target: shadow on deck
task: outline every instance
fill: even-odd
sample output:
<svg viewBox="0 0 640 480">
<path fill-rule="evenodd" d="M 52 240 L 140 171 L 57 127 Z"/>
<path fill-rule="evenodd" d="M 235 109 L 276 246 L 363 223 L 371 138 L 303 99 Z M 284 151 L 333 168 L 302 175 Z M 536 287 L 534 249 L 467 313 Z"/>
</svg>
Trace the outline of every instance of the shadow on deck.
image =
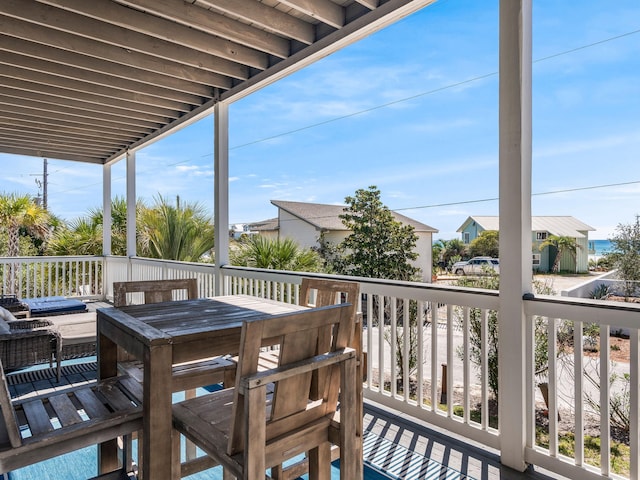
<svg viewBox="0 0 640 480">
<path fill-rule="evenodd" d="M 370 402 L 366 402 L 364 422 L 364 457 L 367 464 L 395 479 L 411 480 L 436 479 L 459 480 L 509 480 L 526 479 L 549 480 L 558 478 L 530 469 L 522 473 L 501 465 L 497 453 L 446 432 L 434 428 L 426 424 Z M 7 376 L 10 393 L 13 398 L 25 398 L 54 390 L 68 384 L 82 384 L 94 381 L 97 375 L 95 358 L 87 358 L 63 363 L 61 384 L 56 382 L 55 369 L 46 365 L 12 373 Z"/>
</svg>

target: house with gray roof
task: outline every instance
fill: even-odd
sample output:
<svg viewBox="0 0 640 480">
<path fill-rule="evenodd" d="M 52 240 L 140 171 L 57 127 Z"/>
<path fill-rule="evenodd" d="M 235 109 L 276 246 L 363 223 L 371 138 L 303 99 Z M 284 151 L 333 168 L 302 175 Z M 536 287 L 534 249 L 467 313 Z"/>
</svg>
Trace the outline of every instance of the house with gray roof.
<svg viewBox="0 0 640 480">
<path fill-rule="evenodd" d="M 540 251 L 541 244 L 551 235 L 574 238 L 578 246 L 575 260 L 569 252 L 563 252 L 560 264 L 560 271 L 583 272 L 588 272 L 588 239 L 589 231 L 595 231 L 595 229 L 571 216 L 532 216 L 532 266 L 534 270 L 541 272 L 547 272 L 551 270 L 557 253 L 556 249 L 552 247 L 546 247 Z M 499 216 L 471 216 L 456 230 L 462 234 L 462 242 L 467 245 L 476 238 L 484 231 L 499 231 Z"/>
<path fill-rule="evenodd" d="M 271 203 L 278 208 L 277 224 L 271 220 L 249 225 L 251 230 L 268 236 L 295 239 L 297 243 L 306 248 L 319 247 L 319 239 L 322 234 L 325 240 L 333 244 L 338 244 L 352 232 L 345 227 L 339 216 L 344 213 L 345 206 L 313 203 L 272 200 Z M 396 221 L 413 226 L 418 237 L 416 244 L 416 250 L 418 257 L 414 265 L 420 269 L 423 281 L 431 283 L 432 259 L 432 236 L 439 230 L 393 211 L 392 213 Z"/>
</svg>

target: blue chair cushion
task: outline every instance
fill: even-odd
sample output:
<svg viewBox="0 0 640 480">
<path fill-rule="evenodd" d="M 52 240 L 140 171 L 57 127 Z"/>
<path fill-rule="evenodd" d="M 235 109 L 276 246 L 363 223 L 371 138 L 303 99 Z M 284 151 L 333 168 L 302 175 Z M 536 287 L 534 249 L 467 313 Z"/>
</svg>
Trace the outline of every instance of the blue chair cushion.
<svg viewBox="0 0 640 480">
<path fill-rule="evenodd" d="M 70 299 L 60 296 L 52 296 L 50 297 L 42 297 L 22 299 L 22 302 L 28 306 L 32 316 L 37 315 L 55 314 L 73 312 L 84 312 L 88 310 L 86 304 L 79 300 L 75 299 Z"/>
</svg>

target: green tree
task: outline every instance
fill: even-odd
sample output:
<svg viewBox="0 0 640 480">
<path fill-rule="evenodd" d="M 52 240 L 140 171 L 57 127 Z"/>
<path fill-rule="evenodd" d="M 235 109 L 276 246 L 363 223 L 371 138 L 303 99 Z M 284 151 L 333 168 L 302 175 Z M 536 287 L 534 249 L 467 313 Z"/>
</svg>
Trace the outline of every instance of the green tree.
<svg viewBox="0 0 640 480">
<path fill-rule="evenodd" d="M 259 235 L 252 235 L 242 240 L 237 247 L 230 254 L 230 260 L 233 265 L 267 269 L 313 272 L 322 271 L 322 259 L 318 253 L 310 249 L 301 248 L 295 241 L 289 238 L 279 239 L 272 239 Z"/>
<path fill-rule="evenodd" d="M 140 254 L 152 258 L 156 258 L 183 261 L 198 262 L 206 255 L 211 253 L 214 245 L 214 228 L 201 205 L 197 203 L 181 203 L 178 196 L 174 206 L 160 195 L 156 198 L 156 203 L 150 208 L 142 206 L 138 215 L 138 243 Z"/>
<path fill-rule="evenodd" d="M 487 230 L 480 233 L 475 239 L 470 242 L 468 250 L 471 257 L 480 256 L 489 256 L 494 258 L 499 256 L 499 235 L 498 231 L 491 230 Z"/>
<path fill-rule="evenodd" d="M 636 219 L 634 223 L 628 224 L 619 224 L 616 228 L 616 233 L 610 240 L 612 244 L 612 251 L 608 257 L 613 261 L 613 265 L 618 269 L 618 273 L 624 282 L 624 292 L 627 300 L 636 293 L 640 279 L 640 216 L 636 215 Z"/>
<path fill-rule="evenodd" d="M 51 255 L 101 255 L 103 251 L 103 243 L 102 239 L 103 229 L 103 210 L 99 208 L 94 208 L 88 211 L 88 216 L 71 221 L 68 225 L 62 225 L 56 229 L 48 245 L 47 252 Z M 121 197 L 116 197 L 111 204 L 112 223 L 111 228 L 112 247 L 111 251 L 115 255 L 126 255 L 126 213 L 127 207 L 126 200 Z"/>
<path fill-rule="evenodd" d="M 462 241 L 458 238 L 449 240 L 439 239 L 434 243 L 432 252 L 435 266 L 437 264 L 448 270 L 451 266 L 451 265 L 462 258 L 466 251 L 466 247 Z"/>
<path fill-rule="evenodd" d="M 540 244 L 539 249 L 541 251 L 548 247 L 555 248 L 556 254 L 552 268 L 552 272 L 557 273 L 559 272 L 560 262 L 564 252 L 569 252 L 575 263 L 576 259 L 577 249 L 582 247 L 577 244 L 575 239 L 571 237 L 565 236 L 549 235 L 545 241 Z"/>
<path fill-rule="evenodd" d="M 371 278 L 402 280 L 415 280 L 420 270 L 411 264 L 418 256 L 415 249 L 418 238 L 412 225 L 405 225 L 394 219 L 392 212 L 380 201 L 380 191 L 374 185 L 366 189 L 358 189 L 354 196 L 346 197 L 347 206 L 340 218 L 350 233 L 337 247 L 338 255 L 333 261 L 333 265 L 338 273 Z"/>
<path fill-rule="evenodd" d="M 26 235 L 41 239 L 45 239 L 50 231 L 50 216 L 47 211 L 35 203 L 31 197 L 27 195 L 19 195 L 14 193 L 0 195 L 0 227 L 7 236 L 7 255 L 14 257 L 20 255 L 20 237 Z"/>
</svg>

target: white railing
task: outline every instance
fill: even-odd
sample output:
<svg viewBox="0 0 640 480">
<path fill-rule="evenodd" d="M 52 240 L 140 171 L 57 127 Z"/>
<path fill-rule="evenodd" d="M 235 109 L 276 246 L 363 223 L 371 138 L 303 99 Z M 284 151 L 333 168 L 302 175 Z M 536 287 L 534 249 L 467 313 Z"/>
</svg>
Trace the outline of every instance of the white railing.
<svg viewBox="0 0 640 480">
<path fill-rule="evenodd" d="M 527 321 L 527 344 L 530 349 L 527 353 L 527 378 L 532 379 L 527 384 L 527 438 L 526 461 L 571 478 L 639 478 L 640 440 L 639 424 L 640 366 L 639 348 L 640 308 L 638 304 L 540 296 L 524 302 Z M 542 442 L 535 437 L 536 387 L 541 382 L 548 384 L 548 426 L 544 432 L 549 440 Z M 535 376 L 534 353 L 536 331 L 548 338 L 548 372 L 542 376 Z M 614 352 L 610 345 L 612 331 L 628 332 L 628 361 L 614 361 Z M 570 446 L 574 453 L 570 455 L 560 449 L 561 430 L 560 419 L 564 430 L 570 429 L 576 437 Z M 586 445 L 594 437 L 599 438 L 600 450 L 599 457 L 588 459 Z M 619 438 L 627 436 L 630 440 L 628 455 L 625 455 L 626 448 L 617 444 Z M 584 345 L 590 346 L 591 355 L 584 355 Z"/>
<path fill-rule="evenodd" d="M 113 283 L 121 281 L 150 280 L 160 280 L 190 278 L 197 278 L 198 284 L 199 296 L 204 297 L 215 296 L 215 268 L 213 264 L 183 262 L 168 260 L 153 259 L 138 257 L 121 257 L 111 256 L 107 257 L 105 279 L 106 287 L 104 297 L 110 301 L 113 297 Z"/>
<path fill-rule="evenodd" d="M 569 478 L 639 478 L 640 425 L 640 305 L 561 297 L 539 296 L 524 299 L 526 332 L 525 418 L 499 418 L 493 397 L 497 353 L 493 348 L 496 322 L 499 317 L 499 297 L 497 291 L 414 283 L 224 266 L 221 270 L 223 294 L 245 294 L 297 303 L 302 276 L 341 278 L 358 281 L 362 285 L 363 347 L 367 353 L 365 398 L 376 402 L 498 450 L 501 446 L 500 423 L 526 421 L 525 461 Z M 214 296 L 216 274 L 214 265 L 136 258 L 108 257 L 22 257 L 0 260 L 0 270 L 6 293 L 14 293 L 21 297 L 51 295 L 77 296 L 88 292 L 103 299 L 111 297 L 113 281 L 197 277 L 201 296 Z M 623 331 L 629 334 L 629 363 L 613 363 L 609 341 L 611 331 Z M 628 460 L 617 458 L 617 438 L 611 426 L 620 420 L 629 426 Z M 590 435 L 598 436 L 602 448 L 596 462 L 588 456 L 586 446 Z M 589 331 L 599 339 L 597 353 L 585 357 L 582 346 Z M 576 435 L 569 453 L 563 450 L 567 437 L 560 431 L 568 429 Z M 546 426 L 539 423 L 544 411 L 548 411 Z M 547 385 L 548 399 L 541 394 L 541 385 Z M 623 464 L 621 476 L 614 473 Z"/>
<path fill-rule="evenodd" d="M 102 273 L 104 265 L 104 258 L 96 256 L 63 256 L 58 257 L 0 257 L 0 275 L 2 283 L 2 295 L 14 295 L 20 298 L 27 298 L 53 296 L 78 297 L 90 298 L 102 296 Z"/>
</svg>

